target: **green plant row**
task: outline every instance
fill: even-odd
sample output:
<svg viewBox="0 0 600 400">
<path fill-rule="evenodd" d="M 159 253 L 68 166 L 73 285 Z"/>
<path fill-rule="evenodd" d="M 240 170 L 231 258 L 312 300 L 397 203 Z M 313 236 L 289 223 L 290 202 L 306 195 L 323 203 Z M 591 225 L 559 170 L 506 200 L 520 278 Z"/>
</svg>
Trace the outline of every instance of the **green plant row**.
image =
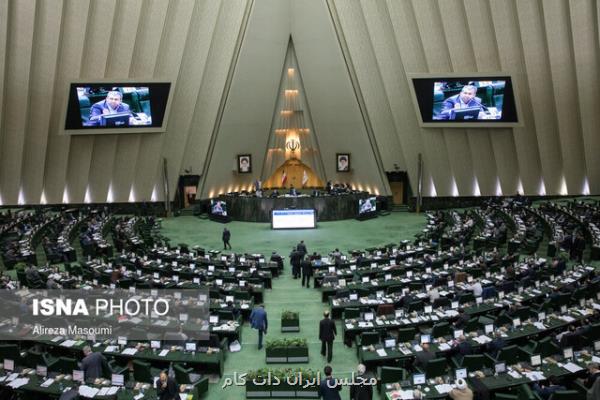
<svg viewBox="0 0 600 400">
<path fill-rule="evenodd" d="M 307 347 L 307 338 L 282 338 L 280 339 L 274 339 L 266 341 L 266 349 L 276 348 L 299 347 Z"/>
<path fill-rule="evenodd" d="M 285 310 L 283 312 L 282 310 L 281 319 L 284 320 L 296 320 L 299 318 L 299 314 L 297 311 Z"/>
</svg>

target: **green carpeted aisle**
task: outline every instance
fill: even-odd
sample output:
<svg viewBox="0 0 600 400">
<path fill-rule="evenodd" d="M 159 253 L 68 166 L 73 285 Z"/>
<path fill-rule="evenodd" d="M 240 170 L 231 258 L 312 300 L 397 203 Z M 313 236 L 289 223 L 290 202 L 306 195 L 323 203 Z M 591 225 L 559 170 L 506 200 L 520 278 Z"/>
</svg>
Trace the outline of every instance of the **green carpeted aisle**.
<svg viewBox="0 0 600 400">
<path fill-rule="evenodd" d="M 292 249 L 300 240 L 304 240 L 310 253 L 316 251 L 325 255 L 337 247 L 344 253 L 351 249 L 358 249 L 410 239 L 424 228 L 425 220 L 423 215 L 404 213 L 392 213 L 391 215 L 363 222 L 352 220 L 322 223 L 314 230 L 271 231 L 269 224 L 233 222 L 226 225 L 232 233 L 231 243 L 235 252 L 262 253 L 269 255 L 274 249 L 286 259 L 284 274 L 273 280 L 273 289 L 265 291 L 265 304 L 270 326 L 266 340 L 281 337 L 303 337 L 308 340 L 310 360 L 309 364 L 296 364 L 290 365 L 268 364 L 273 367 L 305 367 L 322 370 L 326 360 L 320 354 L 320 343 L 318 339 L 318 323 L 327 304 L 321 302 L 320 290 L 312 288 L 302 288 L 299 281 L 292 278 L 287 257 Z M 224 225 L 192 217 L 177 217 L 163 220 L 163 234 L 171 239 L 171 246 L 182 242 L 191 245 L 200 245 L 206 249 L 222 249 L 221 234 Z M 257 351 L 257 332 L 245 324 L 242 333 L 242 351 L 228 354 L 224 370 L 225 377 L 231 377 L 235 370 L 239 373 L 266 366 L 264 349 Z M 345 348 L 339 335 L 334 344 L 332 367 L 336 376 L 348 377 L 358 363 L 355 349 Z M 223 377 L 219 383 L 210 385 L 208 399 L 245 399 L 244 387 L 230 387 L 222 389 Z M 300 311 L 300 333 L 280 333 L 280 313 L 286 309 Z M 349 398 L 348 389 L 343 389 L 341 398 Z M 338 333 L 342 334 L 339 320 L 337 324 Z"/>
</svg>

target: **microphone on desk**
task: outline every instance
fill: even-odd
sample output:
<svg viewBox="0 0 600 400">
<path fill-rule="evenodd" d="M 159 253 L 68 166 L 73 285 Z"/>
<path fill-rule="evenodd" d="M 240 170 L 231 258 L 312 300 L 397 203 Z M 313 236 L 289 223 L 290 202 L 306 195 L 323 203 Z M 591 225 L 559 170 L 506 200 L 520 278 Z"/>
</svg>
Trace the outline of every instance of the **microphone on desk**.
<svg viewBox="0 0 600 400">
<path fill-rule="evenodd" d="M 480 102 L 476 101 L 478 100 L 473 99 L 473 101 L 485 111 L 489 111 L 487 106 L 486 106 Z"/>
</svg>

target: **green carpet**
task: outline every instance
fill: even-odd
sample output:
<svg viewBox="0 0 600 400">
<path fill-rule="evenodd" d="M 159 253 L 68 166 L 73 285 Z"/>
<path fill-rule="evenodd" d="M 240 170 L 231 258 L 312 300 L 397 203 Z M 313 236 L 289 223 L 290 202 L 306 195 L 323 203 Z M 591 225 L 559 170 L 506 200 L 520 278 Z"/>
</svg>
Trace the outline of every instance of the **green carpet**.
<svg viewBox="0 0 600 400">
<path fill-rule="evenodd" d="M 292 279 L 287 257 L 292 249 L 300 240 L 304 240 L 310 253 L 314 251 L 326 255 L 337 247 L 344 253 L 351 249 L 358 249 L 410 239 L 424 228 L 425 216 L 406 213 L 392 213 L 391 215 L 361 222 L 353 220 L 319 223 L 317 229 L 272 231 L 269 224 L 233 222 L 226 225 L 232 234 L 231 243 L 236 253 L 263 253 L 268 256 L 274 249 L 286 259 L 284 274 L 273 280 L 273 290 L 265 290 L 265 306 L 269 321 L 269 330 L 265 340 L 283 337 L 303 337 L 308 340 L 310 362 L 306 364 L 269 364 L 270 367 L 304 367 L 322 370 L 327 361 L 320 354 L 320 343 L 318 339 L 318 324 L 326 307 L 321 301 L 320 290 L 302 288 L 299 280 Z M 221 388 L 225 377 L 232 377 L 234 371 L 241 373 L 266 366 L 264 350 L 257 350 L 257 332 L 245 324 L 242 333 L 242 350 L 237 353 L 229 353 L 225 363 L 224 376 L 219 383 L 210 385 L 208 399 L 245 399 L 244 387 Z M 190 216 L 173 218 L 163 220 L 163 234 L 171 239 L 171 245 L 182 243 L 201 246 L 207 249 L 222 249 L 221 235 L 224 225 Z M 337 321 L 338 337 L 334 343 L 332 367 L 336 377 L 349 377 L 359 363 L 355 349 L 346 348 L 342 342 L 340 321 Z M 300 311 L 300 333 L 280 333 L 280 323 L 281 311 L 287 309 Z M 349 398 L 348 388 L 343 388 L 342 398 Z"/>
</svg>

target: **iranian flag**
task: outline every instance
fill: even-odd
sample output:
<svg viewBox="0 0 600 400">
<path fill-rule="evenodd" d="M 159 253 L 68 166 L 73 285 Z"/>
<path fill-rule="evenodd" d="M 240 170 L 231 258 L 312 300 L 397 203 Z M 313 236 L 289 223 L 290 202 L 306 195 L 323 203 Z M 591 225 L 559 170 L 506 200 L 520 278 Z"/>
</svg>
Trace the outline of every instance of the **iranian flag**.
<svg viewBox="0 0 600 400">
<path fill-rule="evenodd" d="M 285 170 L 284 169 L 282 174 L 281 181 L 281 185 L 282 187 L 286 185 L 285 184 L 287 180 L 287 175 Z"/>
</svg>

